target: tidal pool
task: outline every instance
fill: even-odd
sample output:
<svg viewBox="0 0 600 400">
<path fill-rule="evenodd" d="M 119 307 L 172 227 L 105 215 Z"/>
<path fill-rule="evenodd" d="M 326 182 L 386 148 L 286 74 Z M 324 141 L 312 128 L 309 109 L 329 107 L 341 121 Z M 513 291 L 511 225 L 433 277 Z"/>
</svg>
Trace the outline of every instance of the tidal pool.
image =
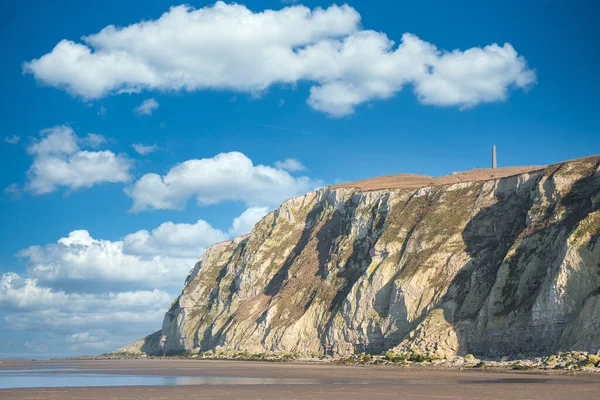
<svg viewBox="0 0 600 400">
<path fill-rule="evenodd" d="M 272 385 L 307 384 L 320 383 L 316 380 L 302 379 L 267 378 L 224 376 L 179 376 L 150 374 L 146 375 L 138 374 L 134 375 L 102 373 L 89 373 L 85 372 L 69 373 L 61 370 L 44 369 L 46 370 L 28 370 L 0 371 L 0 389 L 31 388 L 83 387 L 133 386 L 169 386 L 192 385 Z"/>
</svg>

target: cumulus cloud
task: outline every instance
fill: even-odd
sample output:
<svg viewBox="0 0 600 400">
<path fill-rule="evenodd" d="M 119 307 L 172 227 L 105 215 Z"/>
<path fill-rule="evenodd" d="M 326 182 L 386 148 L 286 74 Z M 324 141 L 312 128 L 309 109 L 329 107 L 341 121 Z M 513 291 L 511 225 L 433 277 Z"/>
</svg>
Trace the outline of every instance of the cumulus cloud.
<svg viewBox="0 0 600 400">
<path fill-rule="evenodd" d="M 182 209 L 189 198 L 195 196 L 199 205 L 213 204 L 226 200 L 241 201 L 250 206 L 274 206 L 286 199 L 314 189 L 323 184 L 319 181 L 315 181 L 307 177 L 293 177 L 286 170 L 262 165 L 254 165 L 250 159 L 240 152 L 222 153 L 210 158 L 188 160 L 172 168 L 163 176 L 153 173 L 146 174 L 124 190 L 133 200 L 132 211 L 136 212 L 151 209 Z"/>
<path fill-rule="evenodd" d="M 229 230 L 225 232 L 213 227 L 204 220 L 199 220 L 193 224 L 166 222 L 151 230 L 141 230 L 125 235 L 123 239 L 114 241 L 93 238 L 87 230 L 76 230 L 61 238 L 57 242 L 44 245 L 34 245 L 20 251 L 17 255 L 25 262 L 27 269 L 27 279 L 13 273 L 3 274 L 0 287 L 4 292 L 0 307 L 7 305 L 7 296 L 11 298 L 14 308 L 25 309 L 35 305 L 35 299 L 45 299 L 44 303 L 66 304 L 68 300 L 66 292 L 116 290 L 123 288 L 162 289 L 179 289 L 185 277 L 203 251 L 210 245 L 250 232 L 254 224 L 270 210 L 266 207 L 250 208 L 234 219 Z M 23 298 L 16 296 L 17 290 Z"/>
<path fill-rule="evenodd" d="M 95 151 L 81 150 L 79 145 L 97 147 L 106 141 L 103 136 L 90 133 L 84 138 L 79 138 L 69 126 L 57 126 L 40 132 L 41 139 L 35 141 L 27 148 L 27 152 L 33 157 L 33 162 L 27 173 L 28 180 L 26 189 L 36 194 L 43 194 L 55 191 L 58 187 L 63 186 L 73 190 L 90 187 L 96 184 L 104 182 L 127 182 L 131 180 L 130 171 L 133 163 L 125 156 L 116 154 L 109 150 Z"/>
<path fill-rule="evenodd" d="M 145 155 L 149 154 L 158 150 L 158 146 L 156 145 L 145 145 L 140 143 L 136 143 L 131 146 L 137 153 L 141 155 Z"/>
<path fill-rule="evenodd" d="M 13 136 L 7 136 L 2 140 L 6 143 L 14 145 L 18 144 L 20 140 L 20 137 L 16 135 L 11 135 Z"/>
<path fill-rule="evenodd" d="M 82 141 L 80 142 L 91 147 L 96 148 L 106 143 L 106 138 L 102 135 L 97 134 L 93 133 L 88 133 L 86 137 L 80 140 Z"/>
<path fill-rule="evenodd" d="M 138 114 L 139 115 L 152 115 L 153 111 L 159 108 L 159 103 L 153 98 L 149 98 L 151 99 L 144 100 L 139 106 L 134 109 L 134 113 Z"/>
<path fill-rule="evenodd" d="M 26 310 L 52 303 L 60 303 L 64 304 L 66 296 L 64 293 L 57 294 L 48 288 L 39 288 L 35 280 L 27 279 L 23 278 L 17 274 L 12 272 L 2 274 L 0 278 L 0 307 L 5 310 L 12 309 Z"/>
<path fill-rule="evenodd" d="M 27 275 L 8 272 L 0 275 L 0 309 L 4 314 L 5 328 L 37 334 L 35 338 L 24 343 L 23 351 L 48 353 L 51 348 L 63 354 L 68 353 L 80 354 L 88 352 L 95 354 L 116 349 L 157 329 L 167 309 L 181 287 L 187 274 L 207 246 L 251 231 L 253 225 L 270 210 L 265 207 L 256 207 L 247 210 L 235 219 L 226 233 L 201 220 L 193 224 L 166 222 L 152 230 L 141 230 L 127 235 L 120 241 L 94 239 L 86 230 L 77 230 L 51 244 L 30 247 L 17 254 L 26 261 Z"/>
<path fill-rule="evenodd" d="M 185 5 L 174 7 L 157 19 L 136 23 L 122 28 L 109 25 L 97 33 L 84 37 L 82 44 L 67 39 L 60 41 L 51 52 L 25 63 L 22 69 L 45 84 L 61 88 L 86 99 L 93 99 L 123 92 L 138 92 L 144 90 L 174 91 L 181 90 L 189 91 L 217 89 L 254 93 L 263 91 L 275 84 L 294 84 L 304 81 L 312 84 L 307 102 L 313 108 L 335 117 L 351 114 L 358 105 L 374 100 L 389 99 L 405 86 L 411 85 L 420 103 L 465 108 L 506 99 L 511 88 L 526 89 L 536 81 L 535 72 L 528 67 L 525 59 L 508 42 L 463 50 L 444 51 L 410 33 L 403 34 L 398 45 L 381 32 L 362 29 L 360 13 L 348 5 L 313 9 L 296 5 L 277 10 L 254 12 L 242 5 L 218 2 L 212 6 L 196 9 Z"/>
<path fill-rule="evenodd" d="M 92 312 L 112 312 L 120 308 L 131 312 L 152 310 L 159 303 L 163 310 L 172 300 L 171 296 L 162 290 L 149 290 L 122 292 L 115 293 L 111 292 L 98 294 L 80 293 L 68 293 L 39 285 L 36 279 L 22 277 L 14 272 L 3 273 L 0 279 L 0 307 L 5 310 L 37 311 L 58 309 L 69 313 Z"/>
<path fill-rule="evenodd" d="M 152 331 L 159 324 L 174 295 L 161 290 L 143 290 L 119 292 L 91 293 L 72 293 L 43 286 L 35 279 L 9 272 L 0 275 L 0 309 L 7 314 L 4 319 L 6 329 L 25 332 L 29 335 L 39 332 L 35 338 L 21 343 L 24 351 L 31 353 L 43 353 L 56 352 L 60 354 L 72 353 L 79 354 L 90 352 L 97 354 L 115 349 Z"/>
<path fill-rule="evenodd" d="M 89 330 L 91 331 L 78 332 L 67 336 L 65 340 L 68 345 L 68 349 L 72 352 L 79 352 L 80 354 L 83 352 L 90 351 L 99 352 L 106 348 L 115 348 L 118 346 L 118 342 L 114 340 L 114 336 L 108 331 L 104 329 Z"/>
<path fill-rule="evenodd" d="M 140 309 L 128 310 L 126 305 L 112 309 L 95 310 L 91 308 L 84 312 L 61 311 L 60 307 L 38 311 L 20 312 L 12 313 L 5 317 L 6 326 L 10 329 L 31 332 L 50 332 L 62 335 L 61 342 L 64 346 L 65 335 L 92 330 L 104 329 L 110 332 L 108 339 L 112 335 L 116 337 L 126 337 L 113 345 L 102 350 L 107 351 L 113 350 L 146 335 L 159 327 L 164 315 L 174 296 L 170 296 L 169 302 L 164 302 L 163 296 L 159 295 L 146 309 Z"/>
<path fill-rule="evenodd" d="M 70 291 L 75 289 L 98 290 L 112 289 L 125 287 L 148 288 L 179 288 L 185 277 L 198 258 L 208 246 L 251 231 L 253 225 L 270 210 L 266 207 L 250 208 L 234 219 L 229 230 L 225 232 L 215 228 L 202 219 L 192 224 L 167 222 L 151 230 L 141 230 L 125 235 L 123 239 L 114 241 L 93 238 L 87 230 L 76 230 L 54 243 L 43 245 L 34 245 L 20 251 L 17 255 L 25 261 L 30 280 L 20 281 L 17 276 L 5 276 L 15 285 L 25 290 L 34 282 L 52 288 Z"/>
<path fill-rule="evenodd" d="M 287 159 L 283 161 L 279 161 L 275 162 L 275 166 L 280 169 L 286 170 L 292 172 L 294 172 L 306 170 L 306 167 L 299 161 L 295 159 Z"/>
<path fill-rule="evenodd" d="M 127 235 L 124 239 L 124 245 L 123 249 L 126 253 L 140 255 L 164 255 L 178 257 L 198 257 L 202 252 L 204 248 L 214 243 L 228 239 L 227 234 L 213 227 L 205 221 L 199 220 L 194 224 L 166 222 L 151 231 L 143 230 Z"/>
<path fill-rule="evenodd" d="M 231 237 L 235 237 L 243 235 L 251 232 L 255 224 L 270 211 L 270 207 L 251 207 L 246 210 L 239 216 L 234 219 L 231 227 L 228 232 Z"/>
<path fill-rule="evenodd" d="M 62 288 L 69 290 L 78 286 L 86 288 L 95 287 L 99 289 L 112 286 L 123 287 L 178 287 L 202 250 L 202 246 L 197 246 L 195 255 L 188 254 L 176 255 L 159 254 L 144 256 L 126 252 L 124 241 L 112 241 L 93 238 L 87 230 L 75 230 L 55 243 L 42 246 L 31 246 L 17 254 L 26 261 L 29 277 L 48 286 Z M 135 249 L 134 237 L 143 237 L 145 230 L 127 236 L 129 248 Z"/>
</svg>

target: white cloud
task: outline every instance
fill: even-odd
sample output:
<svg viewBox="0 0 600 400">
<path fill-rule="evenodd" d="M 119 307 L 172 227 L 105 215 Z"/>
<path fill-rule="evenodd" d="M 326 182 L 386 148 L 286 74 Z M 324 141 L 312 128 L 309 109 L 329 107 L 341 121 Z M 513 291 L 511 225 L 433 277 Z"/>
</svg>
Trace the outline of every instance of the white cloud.
<svg viewBox="0 0 600 400">
<path fill-rule="evenodd" d="M 5 314 L 3 327 L 6 337 L 0 344 L 0 353 L 56 355 L 85 354 L 97 354 L 114 350 L 159 328 L 165 312 L 180 289 L 187 274 L 206 247 L 212 244 L 250 231 L 254 223 L 270 210 L 259 207 L 248 209 L 234 220 L 227 233 L 214 228 L 202 220 L 189 224 L 167 222 L 150 231 L 141 230 L 125 236 L 122 241 L 94 240 L 86 230 L 74 231 L 52 244 L 30 247 L 17 254 L 26 261 L 27 275 L 10 272 L 0 274 L 0 310 Z"/>
<path fill-rule="evenodd" d="M 231 237 L 235 237 L 243 235 L 251 232 L 255 224 L 270 211 L 270 207 L 251 207 L 246 210 L 239 216 L 234 219 L 231 227 L 228 232 Z"/>
<path fill-rule="evenodd" d="M 124 245 L 123 249 L 125 253 L 140 255 L 163 255 L 177 257 L 185 257 L 196 258 L 202 253 L 203 249 L 212 244 L 218 242 L 223 241 L 228 239 L 227 234 L 213 227 L 205 221 L 199 219 L 195 224 L 191 224 L 167 222 L 162 224 L 157 228 L 151 231 L 143 230 L 127 235 L 124 239 Z"/>
<path fill-rule="evenodd" d="M 509 87 L 513 86 L 521 88 L 526 88 L 536 81 L 535 73 L 527 68 L 526 62 L 514 49 L 510 44 L 499 45 L 494 44 L 481 48 L 473 48 L 462 52 L 457 50 L 447 53 L 437 53 L 433 72 L 415 81 L 415 92 L 423 103 L 444 106 L 458 105 L 465 108 L 472 107 L 480 103 L 486 103 L 506 99 Z M 412 37 L 409 39 L 418 42 L 417 38 Z"/>
<path fill-rule="evenodd" d="M 6 143 L 14 145 L 18 144 L 20 140 L 20 137 L 16 135 L 11 135 L 13 136 L 7 136 L 2 140 Z"/>
<path fill-rule="evenodd" d="M 83 331 L 105 329 L 115 336 L 127 338 L 117 342 L 118 346 L 112 346 L 102 350 L 107 351 L 113 350 L 159 329 L 164 315 L 175 296 L 170 294 L 168 301 L 159 293 L 150 304 L 141 303 L 141 307 L 131 310 L 127 309 L 130 304 L 112 309 L 106 308 L 102 310 L 87 309 L 80 312 L 63 311 L 58 307 L 42 310 L 14 312 L 4 318 L 6 325 L 9 329 L 30 332 L 53 332 L 61 335 L 64 345 L 65 335 Z"/>
<path fill-rule="evenodd" d="M 80 149 L 79 144 L 97 147 L 105 141 L 103 135 L 89 134 L 84 138 L 79 138 L 69 126 L 58 126 L 41 131 L 41 140 L 36 141 L 27 148 L 28 153 L 33 156 L 33 162 L 27 173 L 28 179 L 26 189 L 36 194 L 43 194 L 55 191 L 58 187 L 63 186 L 73 190 L 88 187 L 104 182 L 127 182 L 131 180 L 130 171 L 132 163 L 126 156 L 118 155 L 108 150 L 100 151 L 88 151 Z"/>
<path fill-rule="evenodd" d="M 110 351 L 147 334 L 157 328 L 175 295 L 159 290 L 146 290 L 92 294 L 88 293 L 70 293 L 41 286 L 35 279 L 25 278 L 13 273 L 5 273 L 0 278 L 0 309 L 8 314 L 4 317 L 5 326 L 4 335 L 11 337 L 7 330 L 26 332 L 27 336 L 35 335 L 33 340 L 21 341 L 22 351 L 29 353 L 41 353 L 46 355 L 50 352 L 61 354 L 97 354 Z M 4 354 L 9 349 L 2 349 Z"/>
<path fill-rule="evenodd" d="M 292 172 L 294 172 L 306 170 L 306 167 L 299 161 L 295 159 L 287 159 L 283 161 L 279 161 L 275 162 L 275 166 L 278 168 Z"/>
<path fill-rule="evenodd" d="M 74 352 L 79 352 L 79 354 L 83 354 L 88 351 L 92 351 L 96 354 L 107 348 L 111 348 L 113 349 L 117 347 L 119 342 L 114 340 L 114 335 L 110 332 L 104 329 L 97 329 L 83 332 L 78 332 L 67 336 L 65 340 L 68 346 L 69 351 Z"/>
<path fill-rule="evenodd" d="M 68 237 L 60 238 L 57 243 L 40 246 L 32 246 L 18 253 L 26 262 L 29 276 L 46 285 L 68 289 L 78 286 L 89 287 L 95 284 L 100 289 L 107 287 L 178 287 L 203 249 L 201 245 L 196 246 L 197 254 L 168 255 L 172 251 L 165 251 L 165 255 L 159 254 L 143 256 L 125 251 L 123 241 L 114 241 L 95 239 L 85 230 L 78 230 L 70 233 Z M 134 237 L 142 237 L 144 230 L 127 236 L 129 245 L 128 249 L 135 249 L 135 244 L 130 239 Z"/>
<path fill-rule="evenodd" d="M 51 128 L 45 129 L 40 132 L 41 140 L 36 141 L 27 148 L 28 153 L 32 155 L 63 154 L 73 154 L 79 150 L 77 143 L 79 139 L 72 129 L 67 126 L 56 126 Z"/>
<path fill-rule="evenodd" d="M 212 204 L 227 200 L 241 201 L 251 206 L 274 206 L 286 199 L 312 190 L 323 184 L 306 177 L 294 177 L 284 170 L 262 165 L 253 165 L 252 161 L 241 152 L 220 153 L 213 158 L 195 159 L 186 161 L 170 169 L 166 175 L 162 176 L 152 173 L 146 174 L 124 190 L 134 200 L 132 211 L 141 211 L 149 209 L 182 209 L 189 198 L 195 196 L 199 205 Z"/>
<path fill-rule="evenodd" d="M 23 350 L 30 353 L 46 353 L 50 352 L 83 354 L 89 351 L 95 354 L 112 350 L 136 339 L 155 329 L 160 323 L 174 296 L 162 290 L 146 290 L 98 293 L 71 293 L 42 286 L 35 279 L 23 277 L 10 272 L 0 275 L 0 309 L 7 314 L 4 319 L 6 329 L 25 332 L 29 335 L 37 333 L 36 339 L 22 342 Z"/>
<path fill-rule="evenodd" d="M 167 222 L 150 231 L 142 230 L 127 235 L 120 241 L 95 239 L 85 230 L 74 231 L 52 244 L 28 247 L 17 254 L 24 259 L 27 266 L 27 276 L 9 272 L 0 275 L 0 310 L 4 312 L 4 329 L 26 332 L 29 339 L 16 340 L 21 352 L 48 354 L 53 351 L 59 354 L 96 354 L 113 350 L 159 328 L 165 312 L 181 287 L 186 276 L 207 246 L 251 231 L 253 225 L 270 210 L 265 207 L 255 207 L 247 210 L 235 219 L 226 234 L 201 219 L 193 224 Z M 6 353 L 10 340 L 0 345 L 0 351 Z M 14 353 L 13 343 L 9 350 Z"/>
<path fill-rule="evenodd" d="M 158 146 L 156 145 L 145 145 L 140 143 L 136 143 L 131 146 L 137 153 L 141 155 L 145 155 L 149 154 L 158 150 Z"/>
<path fill-rule="evenodd" d="M 38 287 L 36 280 L 27 279 L 23 278 L 17 274 L 12 272 L 2 274 L 0 278 L 0 307 L 5 310 L 8 309 L 17 309 L 24 310 L 34 309 L 37 307 L 44 307 L 48 304 L 57 303 L 64 304 L 66 301 L 66 295 L 63 293 L 54 293 L 51 289 Z"/>
<path fill-rule="evenodd" d="M 311 10 L 301 5 L 292 6 L 276 11 L 253 12 L 243 5 L 218 2 L 213 6 L 196 9 L 189 6 L 174 7 L 157 19 L 138 23 L 121 28 L 110 25 L 99 32 L 83 38 L 83 44 L 64 39 L 49 53 L 24 64 L 24 71 L 46 84 L 61 88 L 88 100 L 122 92 L 196 90 L 220 89 L 254 93 L 263 91 L 275 84 L 295 84 L 302 81 L 313 83 L 307 103 L 313 108 L 336 117 L 351 114 L 358 105 L 374 100 L 391 98 L 406 85 L 411 85 L 420 103 L 444 106 L 473 107 L 477 104 L 505 100 L 511 87 L 526 89 L 536 81 L 535 73 L 509 43 L 446 52 L 408 32 L 397 46 L 385 33 L 362 29 L 358 12 L 348 5 Z"/>
<path fill-rule="evenodd" d="M 10 272 L 0 275 L 0 307 L 5 310 L 37 311 L 46 310 L 55 310 L 59 309 L 63 312 L 76 313 L 86 312 L 109 313 L 119 309 L 127 310 L 131 312 L 152 310 L 158 303 L 163 310 L 172 300 L 172 296 L 161 290 L 149 290 L 120 292 L 116 293 L 112 292 L 95 294 L 85 293 L 68 293 L 39 285 L 36 279 L 22 277 L 14 272 Z"/>
<path fill-rule="evenodd" d="M 86 137 L 82 139 L 81 138 L 81 143 L 85 145 L 87 145 L 94 148 L 97 148 L 103 144 L 106 143 L 106 138 L 102 135 L 97 134 L 93 133 L 88 133 Z"/>
<path fill-rule="evenodd" d="M 103 106 L 100 106 L 98 112 L 96 113 L 100 116 L 105 116 L 107 113 L 107 108 Z"/>
<path fill-rule="evenodd" d="M 93 238 L 87 230 L 77 230 L 51 244 L 31 246 L 18 252 L 18 256 L 25 261 L 30 280 L 20 281 L 16 275 L 5 277 L 23 290 L 33 283 L 66 290 L 95 288 L 94 290 L 129 288 L 179 288 L 185 277 L 205 248 L 215 243 L 249 232 L 255 223 L 270 210 L 265 207 L 254 207 L 249 209 L 233 220 L 231 228 L 226 232 L 216 229 L 204 220 L 199 220 L 193 224 L 166 222 L 151 231 L 141 230 L 128 234 L 121 240 L 113 241 Z"/>
<path fill-rule="evenodd" d="M 153 98 L 149 98 L 151 99 L 144 100 L 139 106 L 134 109 L 134 112 L 139 115 L 152 115 L 153 111 L 159 108 L 159 103 Z"/>
<path fill-rule="evenodd" d="M 94 240 L 86 230 L 75 231 L 53 244 L 29 247 L 18 254 L 27 263 L 27 276 L 12 272 L 0 274 L 0 310 L 5 313 L 3 328 L 34 335 L 33 339 L 16 341 L 26 353 L 47 353 L 54 351 L 63 354 L 96 354 L 114 350 L 159 328 L 165 312 L 181 287 L 187 274 L 206 247 L 212 244 L 250 231 L 252 227 L 270 209 L 257 207 L 248 209 L 234 220 L 227 234 L 200 220 L 193 224 L 164 223 L 151 231 L 141 230 L 125 236 L 122 241 Z M 1 342 L 0 352 L 6 353 Z"/>
</svg>

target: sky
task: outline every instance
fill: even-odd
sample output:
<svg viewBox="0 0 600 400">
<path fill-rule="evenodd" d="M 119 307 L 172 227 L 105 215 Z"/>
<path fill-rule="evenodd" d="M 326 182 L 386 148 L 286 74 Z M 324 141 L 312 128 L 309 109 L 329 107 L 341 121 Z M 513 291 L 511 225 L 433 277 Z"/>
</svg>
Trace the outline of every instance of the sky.
<svg viewBox="0 0 600 400">
<path fill-rule="evenodd" d="M 164 0 L 87 2 L 60 0 L 51 2 L 22 0 L 0 4 L 0 38 L 3 54 L 0 70 L 0 167 L 0 326 L 0 356 L 42 357 L 106 353 L 160 328 L 163 314 L 181 290 L 186 275 L 207 246 L 250 232 L 254 223 L 286 199 L 335 183 L 395 173 L 416 173 L 434 176 L 490 165 L 492 144 L 498 147 L 498 166 L 542 165 L 600 153 L 598 101 L 600 90 L 597 44 L 599 29 L 594 20 L 600 7 L 596 1 L 481 1 L 377 2 L 358 0 L 344 3 L 250 0 L 238 3 L 190 1 L 187 5 Z"/>
</svg>

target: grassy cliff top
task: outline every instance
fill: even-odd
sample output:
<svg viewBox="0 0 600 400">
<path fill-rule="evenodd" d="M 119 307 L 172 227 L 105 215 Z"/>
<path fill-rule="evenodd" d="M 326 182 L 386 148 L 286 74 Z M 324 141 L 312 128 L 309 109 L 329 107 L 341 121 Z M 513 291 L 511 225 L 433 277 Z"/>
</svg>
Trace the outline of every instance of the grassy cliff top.
<svg viewBox="0 0 600 400">
<path fill-rule="evenodd" d="M 463 172 L 455 172 L 449 175 L 438 177 L 433 177 L 425 175 L 409 174 L 398 174 L 382 176 L 358 181 L 339 184 L 331 186 L 334 188 L 354 188 L 364 190 L 393 189 L 417 189 L 422 187 L 443 185 L 464 182 L 484 181 L 494 179 L 502 178 L 545 169 L 547 166 L 517 166 L 519 167 L 491 168 L 479 168 Z"/>
<path fill-rule="evenodd" d="M 418 189 L 422 187 L 436 186 L 466 182 L 470 182 L 483 181 L 507 177 L 546 169 L 549 166 L 511 166 L 513 167 L 494 168 L 478 168 L 463 172 L 454 172 L 451 174 L 439 177 L 433 177 L 425 175 L 413 174 L 396 174 L 383 176 L 352 182 L 343 183 L 330 186 L 332 188 L 352 188 L 362 190 L 401 189 Z M 555 165 L 595 158 L 599 158 L 600 154 L 592 156 L 570 160 L 554 164 Z"/>
</svg>

